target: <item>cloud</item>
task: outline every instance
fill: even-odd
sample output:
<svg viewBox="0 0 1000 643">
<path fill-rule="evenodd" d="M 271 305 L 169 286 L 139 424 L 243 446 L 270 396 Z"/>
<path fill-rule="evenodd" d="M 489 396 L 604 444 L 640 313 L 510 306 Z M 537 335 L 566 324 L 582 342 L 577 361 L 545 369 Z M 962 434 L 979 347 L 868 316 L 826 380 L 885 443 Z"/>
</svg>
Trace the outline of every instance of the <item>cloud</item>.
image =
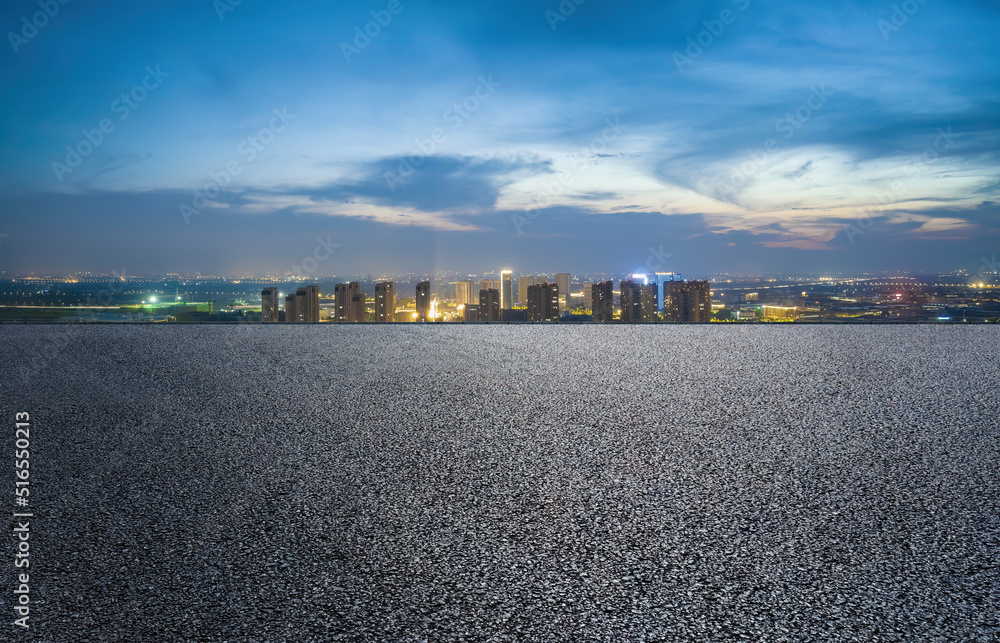
<svg viewBox="0 0 1000 643">
<path fill-rule="evenodd" d="M 132 249 L 156 237 L 186 261 L 207 261 L 213 250 L 245 237 L 256 243 L 260 229 L 331 227 L 393 239 L 401 263 L 428 259 L 403 237 L 429 242 L 451 258 L 479 259 L 469 248 L 504 239 L 512 256 L 588 257 L 596 269 L 604 266 L 603 243 L 613 255 L 651 236 L 682 240 L 702 254 L 676 254 L 697 267 L 764 266 L 792 260 L 808 268 L 810 251 L 832 266 L 873 266 L 899 260 L 925 266 L 935 239 L 943 244 L 934 256 L 956 261 L 984 243 L 995 254 L 1000 190 L 1000 75 L 996 65 L 1000 12 L 989 0 L 928 3 L 887 41 L 875 25 L 892 4 L 873 0 L 836 0 L 830 4 L 752 3 L 681 73 L 671 59 L 725 7 L 742 3 L 583 3 L 553 29 L 544 12 L 558 2 L 481 3 L 461 12 L 445 12 L 443 0 L 411 3 L 348 65 L 336 45 L 371 18 L 354 4 L 290 1 L 284 4 L 245 3 L 222 25 L 196 4 L 82 8 L 71 26 L 56 20 L 0 73 L 8 99 L 0 104 L 0 215 L 6 220 L 45 208 L 61 208 L 55 235 L 93 236 L 74 217 Z M 108 115 L 110 102 L 135 84 L 142 65 L 161 62 L 171 81 L 139 105 L 67 184 L 55 185 L 50 164 Z M 235 157 L 242 169 L 191 225 L 207 239 L 174 244 L 176 208 Z M 453 127 L 444 116 L 473 100 L 478 77 L 492 75 L 502 84 L 454 127 L 432 156 L 408 156 L 437 128 Z M 272 108 L 288 105 L 298 119 L 248 163 L 239 144 L 258 134 Z M 842 227 L 874 208 L 873 227 L 852 245 L 843 237 Z M 517 236 L 509 217 L 533 206 L 541 215 Z M 610 118 L 627 127 L 619 137 L 596 146 Z M 38 245 L 38 255 L 59 263 L 63 255 Z M 21 219 L 8 227 L 32 234 Z M 9 7 L 10 23 L 20 19 L 20 11 Z"/>
<path fill-rule="evenodd" d="M 484 211 L 495 206 L 503 188 L 527 173 L 544 173 L 550 171 L 548 162 L 529 157 L 518 157 L 506 159 L 438 155 L 423 157 L 390 157 L 360 165 L 351 172 L 349 176 L 316 188 L 286 186 L 280 189 L 281 194 L 306 196 L 312 201 L 333 203 L 357 200 L 383 206 L 412 208 L 426 212 L 461 213 L 467 214 Z"/>
<path fill-rule="evenodd" d="M 791 172 L 786 173 L 784 176 L 790 180 L 795 180 L 802 177 L 806 174 L 812 169 L 814 161 L 810 160 L 795 170 Z"/>
</svg>

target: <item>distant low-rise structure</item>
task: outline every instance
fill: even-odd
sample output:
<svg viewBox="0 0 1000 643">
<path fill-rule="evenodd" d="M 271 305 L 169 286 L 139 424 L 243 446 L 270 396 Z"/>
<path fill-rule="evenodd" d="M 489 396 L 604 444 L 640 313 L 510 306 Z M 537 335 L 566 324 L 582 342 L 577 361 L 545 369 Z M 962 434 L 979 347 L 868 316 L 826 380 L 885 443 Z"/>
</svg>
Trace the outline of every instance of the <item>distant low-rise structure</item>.
<svg viewBox="0 0 1000 643">
<path fill-rule="evenodd" d="M 762 318 L 766 320 L 777 321 L 787 321 L 796 319 L 798 316 L 798 310 L 796 307 L 769 305 L 765 305 L 761 307 L 762 314 Z"/>
</svg>

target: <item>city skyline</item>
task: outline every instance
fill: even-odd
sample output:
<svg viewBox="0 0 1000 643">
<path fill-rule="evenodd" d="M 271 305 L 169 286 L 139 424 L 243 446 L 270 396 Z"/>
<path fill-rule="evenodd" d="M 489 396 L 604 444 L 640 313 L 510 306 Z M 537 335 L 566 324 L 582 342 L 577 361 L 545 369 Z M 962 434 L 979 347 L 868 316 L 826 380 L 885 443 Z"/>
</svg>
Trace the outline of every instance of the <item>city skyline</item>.
<svg viewBox="0 0 1000 643">
<path fill-rule="evenodd" d="M 1000 174 L 995 61 L 1000 10 L 994 3 L 965 0 L 949 3 L 838 2 L 820 7 L 735 0 L 693 5 L 493 2 L 454 13 L 441 2 L 347 5 L 157 2 L 134 6 L 60 4 L 56 14 L 34 25 L 38 4 L 11 3 L 0 9 L 10 60 L 0 71 L 6 87 L 0 167 L 0 271 L 47 273 L 129 269 L 138 274 L 173 272 L 292 272 L 312 262 L 325 274 L 458 270 L 481 262 L 527 264 L 540 256 L 577 274 L 612 265 L 624 272 L 676 263 L 692 274 L 731 272 L 972 270 L 1000 253 Z"/>
<path fill-rule="evenodd" d="M 0 397 L 6 404 L 15 562 L 6 566 L 8 629 L 42 641 L 333 641 L 987 641 L 1000 634 L 1000 451 L 1000 64 L 1000 0 L 704 0 L 266 1 L 224 0 L 9 0 L 0 14 Z"/>
</svg>

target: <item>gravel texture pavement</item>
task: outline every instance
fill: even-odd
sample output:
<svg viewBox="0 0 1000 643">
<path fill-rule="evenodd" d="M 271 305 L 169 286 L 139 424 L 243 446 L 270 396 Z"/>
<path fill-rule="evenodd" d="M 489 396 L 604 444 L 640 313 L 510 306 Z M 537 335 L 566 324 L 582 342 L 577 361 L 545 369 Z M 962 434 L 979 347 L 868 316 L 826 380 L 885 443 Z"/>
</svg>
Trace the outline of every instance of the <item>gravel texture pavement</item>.
<svg viewBox="0 0 1000 643">
<path fill-rule="evenodd" d="M 14 412 L 31 412 L 32 633 L 11 626 L 14 568 L 4 555 L 1 603 L 7 622 L 0 640 L 65 641 L 999 641 L 1000 626 L 1000 332 L 992 327 L 688 326 L 405 326 L 0 326 L 0 401 L 12 450 Z M 6 487 L 13 507 L 12 465 Z"/>
</svg>

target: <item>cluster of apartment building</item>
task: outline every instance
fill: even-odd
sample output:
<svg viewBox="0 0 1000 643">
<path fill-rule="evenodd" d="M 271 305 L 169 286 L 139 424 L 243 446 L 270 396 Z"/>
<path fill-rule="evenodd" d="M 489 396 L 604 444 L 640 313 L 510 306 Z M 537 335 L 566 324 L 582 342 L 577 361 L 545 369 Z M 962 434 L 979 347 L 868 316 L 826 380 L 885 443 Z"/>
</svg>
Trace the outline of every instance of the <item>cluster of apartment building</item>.
<svg viewBox="0 0 1000 643">
<path fill-rule="evenodd" d="M 320 319 L 320 305 L 319 300 L 320 290 L 318 285 L 312 285 L 296 289 L 296 293 L 288 295 L 284 301 L 284 322 L 318 323 Z M 262 290 L 262 322 L 276 322 L 281 321 L 281 306 L 279 288 L 271 287 Z"/>
<path fill-rule="evenodd" d="M 706 322 L 711 320 L 712 309 L 710 284 L 706 281 L 684 281 L 677 273 L 634 274 L 621 281 L 617 292 L 612 281 L 584 284 L 581 293 L 575 293 L 577 305 L 570 305 L 570 273 L 558 273 L 550 280 L 547 275 L 520 275 L 515 283 L 511 270 L 502 270 L 498 279 L 468 280 L 454 282 L 454 299 L 448 298 L 448 305 L 458 311 L 445 318 L 468 322 L 558 322 L 561 314 L 572 308 L 590 310 L 592 321 L 605 323 L 617 320 L 626 323 L 665 321 L 686 322 Z M 336 284 L 332 307 L 328 306 L 322 318 L 337 322 L 437 321 L 443 318 L 429 280 L 416 284 L 413 308 L 401 315 L 397 308 L 393 281 L 378 281 L 375 287 L 374 311 L 372 311 L 358 281 Z M 262 322 L 320 322 L 319 285 L 301 288 L 284 298 L 284 315 L 280 310 L 280 294 L 277 287 L 265 288 L 262 293 Z"/>
<path fill-rule="evenodd" d="M 283 321 L 287 323 L 318 323 L 320 319 L 320 289 L 318 285 L 312 285 L 296 289 L 296 293 L 287 295 L 284 301 L 284 315 L 281 314 L 279 289 L 275 287 L 264 288 L 262 292 L 262 322 L 269 323 Z M 333 310 L 329 321 L 348 322 L 368 322 L 366 299 L 361 290 L 361 282 L 354 281 L 335 285 Z M 375 296 L 375 322 L 391 322 L 395 320 L 396 300 L 392 281 L 377 282 Z"/>
</svg>

